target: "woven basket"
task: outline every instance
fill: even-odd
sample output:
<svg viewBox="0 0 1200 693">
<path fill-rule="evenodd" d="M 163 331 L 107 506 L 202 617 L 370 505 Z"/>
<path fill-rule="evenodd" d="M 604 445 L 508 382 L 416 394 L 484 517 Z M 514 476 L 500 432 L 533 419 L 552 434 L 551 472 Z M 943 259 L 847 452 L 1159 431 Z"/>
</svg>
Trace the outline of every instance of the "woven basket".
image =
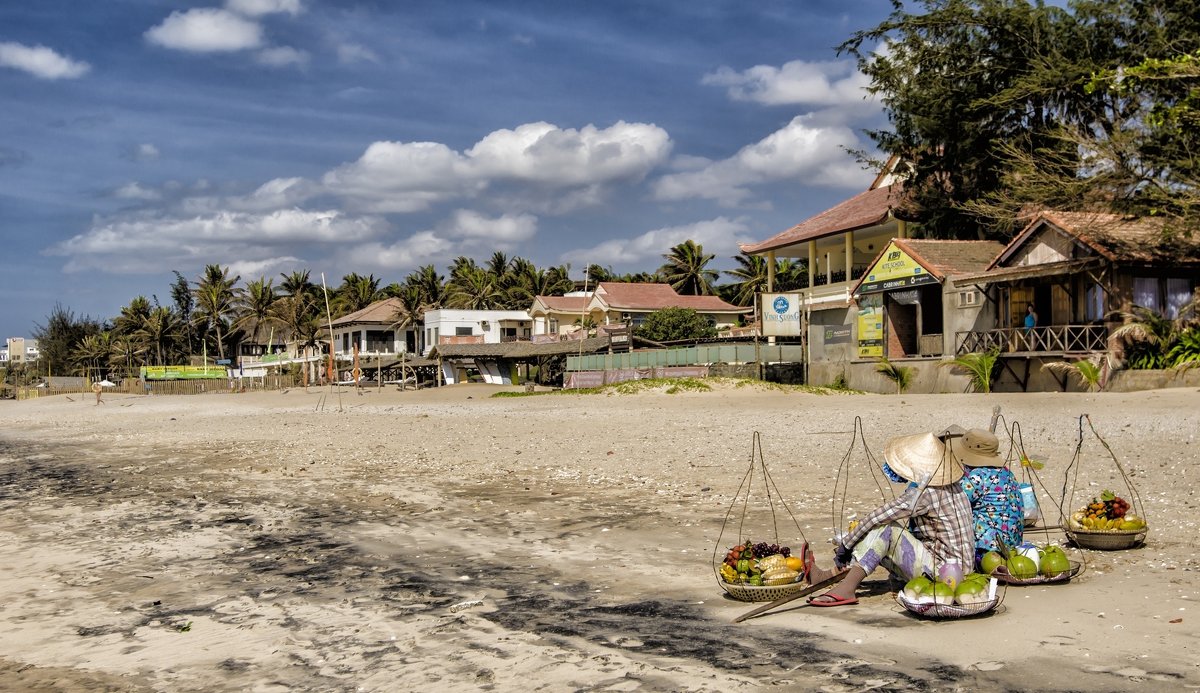
<svg viewBox="0 0 1200 693">
<path fill-rule="evenodd" d="M 978 604 L 966 606 L 957 604 L 943 604 L 931 603 L 919 604 L 907 601 L 900 593 L 896 593 L 896 600 L 905 610 L 922 617 L 934 619 L 948 619 L 978 616 L 991 612 L 1001 603 L 1002 597 L 998 595 L 992 599 Z"/>
<path fill-rule="evenodd" d="M 727 583 L 720 579 L 721 586 L 732 598 L 748 602 L 763 602 L 772 601 L 799 593 L 809 587 L 808 582 L 796 582 L 783 585 L 761 586 Z"/>
<path fill-rule="evenodd" d="M 1068 581 L 1083 570 L 1083 562 L 1068 559 L 1070 566 L 1069 570 L 1052 577 L 1047 577 L 1040 574 L 1031 578 L 1022 579 L 1011 576 L 1004 570 L 1002 566 L 992 573 L 997 580 L 1008 585 L 1032 585 L 1063 582 Z"/>
<path fill-rule="evenodd" d="M 1148 526 L 1137 530 L 1078 530 L 1070 529 L 1066 530 L 1067 537 L 1079 547 L 1098 550 L 1120 550 L 1133 548 L 1142 544 L 1148 531 Z"/>
</svg>

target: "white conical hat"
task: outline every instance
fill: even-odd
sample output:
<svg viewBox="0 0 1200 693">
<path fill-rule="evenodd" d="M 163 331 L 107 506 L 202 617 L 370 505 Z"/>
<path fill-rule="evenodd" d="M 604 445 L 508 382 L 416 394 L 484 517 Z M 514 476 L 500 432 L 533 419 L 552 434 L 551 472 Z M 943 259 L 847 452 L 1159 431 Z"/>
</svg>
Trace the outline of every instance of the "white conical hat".
<svg viewBox="0 0 1200 693">
<path fill-rule="evenodd" d="M 895 437 L 885 445 L 884 454 L 885 461 L 892 470 L 909 481 L 925 483 L 928 478 L 927 485 L 933 487 L 949 485 L 958 481 L 963 475 L 962 466 L 949 453 L 947 446 L 931 432 Z"/>
</svg>

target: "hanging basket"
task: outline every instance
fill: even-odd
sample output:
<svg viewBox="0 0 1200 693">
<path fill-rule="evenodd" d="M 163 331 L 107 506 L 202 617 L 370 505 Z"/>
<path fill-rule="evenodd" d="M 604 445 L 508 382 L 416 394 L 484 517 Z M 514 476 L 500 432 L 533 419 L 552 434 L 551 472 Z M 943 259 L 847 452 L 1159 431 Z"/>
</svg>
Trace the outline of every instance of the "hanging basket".
<svg viewBox="0 0 1200 693">
<path fill-rule="evenodd" d="M 1066 487 L 1068 483 L 1072 486 L 1070 500 L 1065 502 L 1065 507 L 1060 506 L 1061 523 L 1069 540 L 1080 548 L 1109 551 L 1136 548 L 1144 543 L 1149 530 L 1140 496 L 1118 458 L 1109 445 L 1096 430 L 1087 413 L 1079 417 L 1078 440 L 1075 453 L 1064 478 L 1064 499 L 1067 498 Z M 1079 470 L 1081 466 L 1082 450 L 1085 439 L 1083 424 L 1085 420 L 1091 433 L 1100 443 L 1118 472 L 1123 483 L 1126 500 L 1109 491 L 1089 501 L 1081 508 L 1077 508 L 1075 500 L 1077 495 Z M 1088 526 L 1096 520 L 1090 516 L 1094 509 L 1104 506 L 1107 513 L 1110 503 L 1123 501 L 1126 507 L 1121 526 L 1103 527 Z M 1108 518 L 1105 523 L 1112 524 L 1115 518 Z M 1106 493 L 1113 498 L 1105 498 Z"/>
<path fill-rule="evenodd" d="M 807 543 L 802 530 L 767 469 L 762 451 L 760 432 L 754 431 L 749 466 L 726 514 L 714 547 L 713 566 L 716 581 L 731 598 L 749 602 L 772 601 L 799 593 L 809 587 L 804 578 L 802 566 L 787 566 L 793 548 L 780 543 L 777 507 L 786 513 L 795 527 L 799 541 L 794 558 L 799 559 L 799 548 Z M 751 516 L 751 501 L 755 488 L 762 491 L 765 504 L 759 519 Z M 726 546 L 726 536 L 730 536 L 735 513 L 737 526 L 732 546 Z M 760 528 L 755 532 L 747 529 L 747 520 Z M 775 555 L 785 556 L 783 560 L 768 558 Z M 764 546 L 767 538 L 771 545 Z"/>
<path fill-rule="evenodd" d="M 995 610 L 1003 601 L 1002 596 L 998 594 L 985 601 L 969 605 L 929 602 L 912 602 L 905 598 L 902 592 L 896 594 L 896 601 L 907 611 L 921 617 L 932 619 L 954 619 L 979 616 L 987 614 Z"/>
<path fill-rule="evenodd" d="M 1002 566 L 996 569 L 991 575 L 1000 582 L 1009 585 L 1021 586 L 1026 585 L 1035 585 L 1067 582 L 1082 572 L 1085 566 L 1084 561 L 1068 559 L 1070 569 L 1051 576 L 1040 574 L 1030 578 L 1018 578 L 1007 573 L 1007 569 Z"/>
</svg>

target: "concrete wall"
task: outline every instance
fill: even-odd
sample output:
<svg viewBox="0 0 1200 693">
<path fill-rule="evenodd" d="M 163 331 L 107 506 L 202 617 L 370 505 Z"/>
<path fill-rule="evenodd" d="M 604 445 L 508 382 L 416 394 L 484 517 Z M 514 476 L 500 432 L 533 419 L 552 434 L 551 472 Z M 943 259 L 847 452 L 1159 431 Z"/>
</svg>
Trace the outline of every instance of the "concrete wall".
<svg viewBox="0 0 1200 693">
<path fill-rule="evenodd" d="M 1153 389 L 1185 387 L 1200 387 L 1200 367 L 1183 370 L 1125 370 L 1115 372 L 1104 390 L 1115 392 L 1126 392 Z"/>
</svg>

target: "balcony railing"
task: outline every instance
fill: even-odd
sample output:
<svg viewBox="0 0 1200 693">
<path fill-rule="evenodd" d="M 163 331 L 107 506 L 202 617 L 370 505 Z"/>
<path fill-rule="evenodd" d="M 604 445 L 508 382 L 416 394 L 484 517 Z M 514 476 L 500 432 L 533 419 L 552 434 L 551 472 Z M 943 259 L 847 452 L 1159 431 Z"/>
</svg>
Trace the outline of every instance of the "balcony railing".
<svg viewBox="0 0 1200 693">
<path fill-rule="evenodd" d="M 958 332 L 956 336 L 957 354 L 983 352 L 995 349 L 1003 353 L 1075 354 L 1101 352 L 1107 349 L 1108 329 L 1101 325 L 1063 325 L 1030 328 L 1003 328 L 981 331 Z"/>
</svg>

